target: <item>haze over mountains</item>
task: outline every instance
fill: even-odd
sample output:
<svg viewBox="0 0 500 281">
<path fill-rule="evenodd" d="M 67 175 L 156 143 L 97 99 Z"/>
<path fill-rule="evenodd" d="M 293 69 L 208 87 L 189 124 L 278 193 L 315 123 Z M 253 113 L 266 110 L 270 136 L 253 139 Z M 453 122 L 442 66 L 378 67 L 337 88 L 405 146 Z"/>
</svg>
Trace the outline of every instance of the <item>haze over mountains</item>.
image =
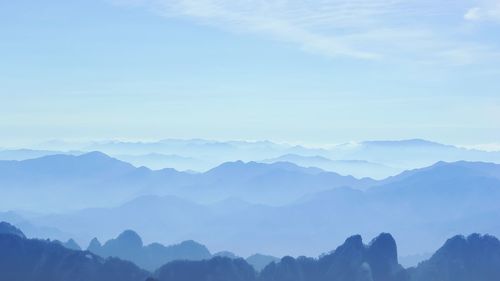
<svg viewBox="0 0 500 281">
<path fill-rule="evenodd" d="M 246 162 L 251 161 L 270 163 L 280 161 L 291 162 L 305 167 L 312 166 L 339 173 L 343 175 L 352 175 L 358 177 L 370 177 L 379 179 L 396 174 L 408 169 L 428 166 L 440 161 L 446 161 L 450 162 L 463 160 L 472 161 L 500 162 L 500 152 L 491 152 L 457 147 L 419 139 L 392 141 L 368 141 L 326 146 L 322 148 L 311 147 L 266 141 L 214 141 L 199 139 L 184 140 L 174 139 L 168 139 L 155 142 L 127 142 L 117 141 L 85 143 L 76 143 L 56 141 L 34 145 L 32 149 L 8 149 L 0 150 L 0 160 L 22 160 L 60 153 L 79 155 L 86 152 L 99 151 L 137 166 L 145 166 L 152 169 L 174 168 L 178 170 L 187 170 L 203 172 L 215 167 L 223 163 L 241 160 Z"/>
<path fill-rule="evenodd" d="M 143 167 L 137 168 L 128 163 L 117 160 L 99 152 L 92 152 L 77 156 L 69 155 L 52 155 L 39 158 L 20 161 L 0 161 L 0 183 L 3 187 L 4 194 L 8 194 L 10 199 L 6 197 L 0 200 L 4 204 L 4 208 L 21 208 L 34 211 L 53 210 L 114 205 L 125 202 L 141 195 L 176 195 L 197 201 L 212 202 L 232 197 L 237 197 L 252 201 L 273 204 L 280 204 L 294 200 L 308 193 L 343 186 L 351 186 L 357 188 L 364 188 L 374 183 L 371 179 L 357 179 L 351 176 L 343 176 L 316 168 L 305 168 L 286 162 L 267 164 L 237 161 L 225 163 L 204 173 L 179 172 L 173 169 L 153 170 Z M 57 198 L 51 199 L 49 193 L 58 193 Z M 46 198 L 42 202 L 37 198 Z M 72 202 L 69 206 L 66 202 Z"/>
<path fill-rule="evenodd" d="M 262 163 L 237 161 L 224 163 L 203 173 L 180 172 L 173 169 L 153 170 L 143 167 L 137 167 L 99 152 L 92 152 L 79 155 L 53 155 L 21 161 L 0 161 L 0 182 L 4 196 L 0 199 L 4 213 L 0 213 L 0 217 L 27 227 L 32 237 L 44 237 L 66 241 L 71 238 L 84 245 L 96 236 L 102 241 L 112 239 L 124 229 L 133 229 L 141 233 L 145 241 L 172 244 L 191 239 L 201 242 L 215 251 L 230 249 L 239 255 L 247 256 L 258 252 L 280 256 L 288 254 L 299 255 L 318 255 L 330 242 L 340 243 L 343 238 L 356 232 L 369 237 L 388 230 L 400 238 L 402 255 L 423 254 L 433 250 L 446 238 L 459 233 L 484 232 L 499 236 L 500 169 L 498 164 L 479 162 L 439 162 L 426 168 L 410 170 L 382 180 L 344 176 L 314 167 L 306 168 L 287 162 Z M 376 145 L 386 147 L 386 142 Z M 254 229 L 260 229 L 257 237 Z M 419 141 L 410 143 L 420 145 Z"/>
<path fill-rule="evenodd" d="M 400 239 L 400 255 L 424 258 L 445 239 L 456 234 L 478 232 L 500 235 L 500 176 L 499 153 L 465 149 L 421 140 L 366 142 L 333 146 L 329 148 L 312 148 L 267 142 L 217 142 L 199 140 L 169 140 L 147 143 L 112 142 L 83 144 L 77 146 L 41 147 L 46 150 L 3 150 L 0 156 L 9 160 L 0 160 L 0 185 L 2 190 L 0 218 L 24 228 L 29 237 L 58 239 L 62 245 L 86 244 L 96 237 L 101 241 L 111 240 L 127 228 L 140 232 L 145 244 L 157 242 L 168 246 L 192 239 L 205 245 L 214 252 L 229 250 L 239 256 L 248 256 L 259 253 L 275 256 L 294 255 L 318 255 L 332 243 L 339 243 L 354 232 L 368 237 L 390 231 Z M 142 159 L 151 157 L 161 166 L 165 158 L 183 161 L 186 172 L 166 167 L 158 170 L 138 166 Z M 134 165 L 99 151 L 136 161 Z M 205 172 L 195 172 L 197 165 L 192 163 L 203 163 Z M 399 172 L 406 167 L 420 167 L 429 163 L 426 167 Z M 376 175 L 374 180 L 363 175 Z"/>
</svg>

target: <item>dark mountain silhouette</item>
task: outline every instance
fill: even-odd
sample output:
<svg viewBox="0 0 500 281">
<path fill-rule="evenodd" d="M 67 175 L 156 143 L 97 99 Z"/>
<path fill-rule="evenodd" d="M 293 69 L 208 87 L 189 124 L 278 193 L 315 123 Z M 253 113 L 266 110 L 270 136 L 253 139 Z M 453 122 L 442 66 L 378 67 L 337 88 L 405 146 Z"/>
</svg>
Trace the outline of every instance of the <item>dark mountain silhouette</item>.
<svg viewBox="0 0 500 281">
<path fill-rule="evenodd" d="M 353 235 L 333 251 L 316 258 L 299 257 L 295 258 L 289 256 L 271 262 L 259 273 L 244 259 L 218 256 L 197 261 L 181 260 L 172 261 L 158 268 L 152 276 L 132 263 L 115 258 L 103 258 L 89 252 L 67 249 L 59 243 L 46 240 L 26 239 L 20 230 L 7 223 L 0 223 L 0 281 L 83 281 L 87 280 L 100 281 L 116 280 L 121 281 L 192 281 L 334 281 L 339 280 L 366 281 L 485 281 L 500 280 L 500 241 L 494 236 L 474 234 L 467 237 L 457 236 L 450 239 L 427 260 L 414 267 L 406 269 L 399 265 L 396 242 L 390 234 L 382 233 L 365 246 L 360 235 Z M 125 231 L 116 239 L 109 241 L 109 247 L 136 249 L 142 246 L 141 238 L 132 231 Z M 95 239 L 90 245 L 103 248 Z"/>
<path fill-rule="evenodd" d="M 132 230 L 126 230 L 116 238 L 108 241 L 102 245 L 95 237 L 89 244 L 88 250 L 103 257 L 116 257 L 133 262 L 142 268 L 153 271 L 164 264 L 174 260 L 199 260 L 211 258 L 211 254 L 205 246 L 190 240 L 174 245 L 166 246 L 156 243 L 144 245 L 140 236 Z"/>
<path fill-rule="evenodd" d="M 149 273 L 140 269 L 132 263 L 113 258 L 105 259 L 87 252 L 77 251 L 68 249 L 57 243 L 51 242 L 45 240 L 27 239 L 18 234 L 16 230 L 14 234 L 0 233 L 0 281 L 85 281 L 89 280 L 96 281 L 108 281 L 112 280 L 121 281 L 143 281 L 148 277 Z M 6 229 L 5 224 L 3 224 L 2 229 Z"/>
<path fill-rule="evenodd" d="M 221 252 L 217 252 L 212 255 L 212 256 L 217 257 L 225 257 L 233 259 L 239 258 L 241 257 L 238 257 L 235 253 L 228 251 L 219 251 Z"/>
<path fill-rule="evenodd" d="M 159 281 L 190 281 L 194 280 L 199 281 L 253 281 L 256 277 L 256 272 L 244 259 L 233 259 L 225 257 L 215 257 L 209 260 L 195 261 L 175 261 L 167 264 L 158 269 L 155 274 Z"/>
<path fill-rule="evenodd" d="M 295 258 L 287 256 L 266 266 L 260 273 L 255 273 L 244 260 L 224 257 L 217 257 L 210 260 L 198 261 L 177 261 L 169 263 L 157 270 L 155 274 L 157 279 L 161 281 L 218 280 L 268 281 L 371 281 L 485 281 L 500 280 L 500 242 L 494 237 L 474 234 L 466 238 L 459 236 L 450 239 L 428 260 L 421 263 L 415 268 L 405 269 L 398 263 L 396 242 L 390 234 L 384 233 L 374 239 L 367 245 L 363 244 L 361 236 L 356 235 L 349 238 L 335 250 L 316 259 L 304 257 Z"/>
<path fill-rule="evenodd" d="M 21 238 L 26 238 L 26 237 L 23 232 L 14 226 L 6 222 L 0 222 L 0 235 L 4 234 L 7 235 L 12 235 L 17 236 Z"/>
<path fill-rule="evenodd" d="M 467 237 L 461 236 L 456 236 L 450 239 L 428 260 L 421 263 L 415 268 L 410 269 L 411 277 L 411 281 L 483 281 L 500 280 L 500 242 L 496 237 L 486 235 L 473 234 Z"/>
<path fill-rule="evenodd" d="M 406 274 L 404 269 L 398 264 L 396 244 L 391 235 L 387 234 L 382 234 L 370 242 L 368 246 L 364 245 L 360 235 L 354 236 L 347 239 L 344 244 L 331 253 L 323 256 L 317 260 L 309 258 L 301 257 L 297 259 L 290 257 L 283 258 L 280 262 L 271 264 L 262 270 L 259 280 L 268 281 L 294 280 L 298 281 L 327 280 L 343 280 L 397 281 L 406 280 Z"/>
</svg>

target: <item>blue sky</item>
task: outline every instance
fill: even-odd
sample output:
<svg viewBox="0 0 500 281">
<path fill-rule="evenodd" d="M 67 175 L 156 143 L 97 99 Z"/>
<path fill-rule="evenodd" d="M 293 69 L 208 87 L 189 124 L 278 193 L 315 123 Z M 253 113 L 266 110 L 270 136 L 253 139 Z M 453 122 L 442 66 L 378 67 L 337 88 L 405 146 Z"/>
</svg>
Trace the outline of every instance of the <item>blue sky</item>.
<svg viewBox="0 0 500 281">
<path fill-rule="evenodd" d="M 3 133 L 0 145 L 7 146 L 53 139 L 159 139 L 163 138 L 258 139 L 319 144 L 344 142 L 349 140 L 424 138 L 454 144 L 500 143 L 500 1 L 357 0 L 353 1 L 329 0 L 305 1 L 292 0 L 256 1 L 234 0 L 126 0 L 49 1 L 17 0 L 0 2 L 0 129 Z"/>
</svg>

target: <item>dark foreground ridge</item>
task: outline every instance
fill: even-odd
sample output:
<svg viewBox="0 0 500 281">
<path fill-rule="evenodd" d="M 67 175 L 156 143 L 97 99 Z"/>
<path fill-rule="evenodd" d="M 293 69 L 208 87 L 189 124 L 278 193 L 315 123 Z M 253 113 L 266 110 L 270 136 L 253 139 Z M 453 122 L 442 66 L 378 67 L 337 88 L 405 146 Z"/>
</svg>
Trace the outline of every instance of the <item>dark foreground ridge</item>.
<svg viewBox="0 0 500 281">
<path fill-rule="evenodd" d="M 102 245 L 95 237 L 91 242 L 88 248 L 89 251 L 103 257 L 116 257 L 133 262 L 142 268 L 152 271 L 165 264 L 171 261 L 178 260 L 201 260 L 211 258 L 211 254 L 205 246 L 193 241 L 185 241 L 179 244 L 169 246 L 165 246 L 159 243 L 155 243 L 148 245 L 144 245 L 140 236 L 135 232 L 131 230 L 126 230 L 116 238 L 108 241 Z"/>
<path fill-rule="evenodd" d="M 120 281 L 132 281 L 145 280 L 150 274 L 146 271 L 140 269 L 133 263 L 114 258 L 105 259 L 86 251 L 71 250 L 66 248 L 58 242 L 53 242 L 45 240 L 27 239 L 22 235 L 18 235 L 19 230 L 13 232 L 8 229 L 13 227 L 6 224 L 2 224 L 0 230 L 0 281 L 109 281 L 113 280 Z"/>
<path fill-rule="evenodd" d="M 89 252 L 67 249 L 59 243 L 46 240 L 27 239 L 20 230 L 7 223 L 0 223 L 0 281 L 142 281 L 148 280 L 169 281 L 385 281 L 493 281 L 500 280 L 500 241 L 493 236 L 474 234 L 467 237 L 457 236 L 450 239 L 428 260 L 413 268 L 405 269 L 398 263 L 396 242 L 390 234 L 382 233 L 367 245 L 363 243 L 361 236 L 357 235 L 351 237 L 335 250 L 317 259 L 304 257 L 295 258 L 286 257 L 265 267 L 262 271 L 258 272 L 242 258 L 217 257 L 196 261 L 178 260 L 167 263 L 152 273 L 142 270 L 132 263 L 115 258 L 102 258 Z"/>
</svg>

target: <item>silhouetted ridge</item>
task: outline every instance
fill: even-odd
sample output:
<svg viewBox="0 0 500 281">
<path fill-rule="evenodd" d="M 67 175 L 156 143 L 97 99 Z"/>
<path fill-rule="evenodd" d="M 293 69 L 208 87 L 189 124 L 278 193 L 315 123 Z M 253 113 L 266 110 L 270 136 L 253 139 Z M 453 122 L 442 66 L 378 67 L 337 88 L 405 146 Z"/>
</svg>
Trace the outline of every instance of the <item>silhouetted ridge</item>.
<svg viewBox="0 0 500 281">
<path fill-rule="evenodd" d="M 0 222 L 0 234 L 5 234 L 14 235 L 22 238 L 26 238 L 23 232 L 14 226 L 6 222 Z"/>
<path fill-rule="evenodd" d="M 0 281 L 110 281 L 143 281 L 148 277 L 149 273 L 140 269 L 132 263 L 120 260 L 115 258 L 105 259 L 87 252 L 77 251 L 68 249 L 58 244 L 43 240 L 27 239 L 14 235 L 0 235 Z"/>
<path fill-rule="evenodd" d="M 419 264 L 416 268 L 410 269 L 412 281 L 487 281 L 500 280 L 500 242 L 497 238 L 487 235 L 473 234 L 467 237 L 461 236 L 456 236 L 448 240 L 430 259 Z"/>
<path fill-rule="evenodd" d="M 232 259 L 225 257 L 215 257 L 209 260 L 193 261 L 174 261 L 163 266 L 156 271 L 155 276 L 161 281 L 241 281 L 251 281 L 256 279 L 256 272 L 244 259 Z"/>
<path fill-rule="evenodd" d="M 184 241 L 179 244 L 167 246 L 157 243 L 153 243 L 148 245 L 144 245 L 140 236 L 135 232 L 131 230 L 126 230 L 120 234 L 117 238 L 109 240 L 103 246 L 95 237 L 89 244 L 88 250 L 103 257 L 118 257 L 132 262 L 145 269 L 152 271 L 169 262 L 175 260 L 196 260 L 209 259 L 211 255 L 207 248 L 203 245 L 191 240 Z"/>
<path fill-rule="evenodd" d="M 289 257 L 284 258 L 279 262 L 268 265 L 261 273 L 260 280 L 265 281 L 342 281 L 346 280 L 367 281 L 403 281 L 407 278 L 404 270 L 397 262 L 397 250 L 395 242 L 390 234 L 381 234 L 371 242 L 368 246 L 364 245 L 361 236 L 356 235 L 349 238 L 340 246 L 335 251 L 321 257 L 317 260 L 303 257 L 296 259 Z"/>
<path fill-rule="evenodd" d="M 398 258 L 397 247 L 396 243 L 394 239 L 390 234 L 386 233 L 379 234 L 379 236 L 372 240 L 368 247 L 367 256 L 371 269 L 372 275 L 375 280 L 396 280 L 395 278 L 400 273 L 402 269 L 398 262 Z"/>
<path fill-rule="evenodd" d="M 150 281 L 314 281 L 500 281 L 500 241 L 493 236 L 474 234 L 467 237 L 457 236 L 451 238 L 427 261 L 420 263 L 417 267 L 406 270 L 397 263 L 397 247 L 392 235 L 383 232 L 366 246 L 359 235 L 351 236 L 340 246 L 333 251 L 317 259 L 304 257 L 285 257 L 278 261 L 273 261 L 258 274 L 246 261 L 240 258 L 216 257 L 196 261 L 176 260 L 165 264 L 157 269 Z M 67 249 L 59 244 L 43 240 L 29 240 L 20 236 L 9 224 L 0 223 L 0 251 L 0 281 L 69 281 L 145 281 L 149 274 L 131 263 L 114 258 L 105 259 L 87 252 Z M 196 245 L 194 241 L 187 241 L 182 244 L 166 247 L 156 243 L 141 248 L 136 258 L 140 262 L 143 257 L 158 258 L 158 256 L 146 256 L 155 250 L 172 248 L 183 244 Z M 113 241 L 128 241 L 137 246 L 141 244 L 137 234 L 132 231 L 126 231 Z M 90 244 L 99 249 L 99 242 L 95 238 Z"/>
</svg>

